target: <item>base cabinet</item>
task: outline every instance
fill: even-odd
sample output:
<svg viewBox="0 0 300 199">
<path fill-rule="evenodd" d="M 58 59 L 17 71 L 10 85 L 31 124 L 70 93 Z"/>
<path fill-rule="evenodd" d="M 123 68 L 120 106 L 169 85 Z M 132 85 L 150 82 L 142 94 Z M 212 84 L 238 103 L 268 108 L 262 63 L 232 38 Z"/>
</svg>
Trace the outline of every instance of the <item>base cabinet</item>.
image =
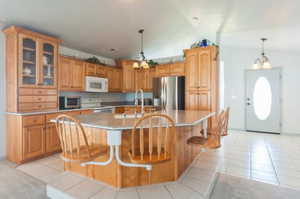
<svg viewBox="0 0 300 199">
<path fill-rule="evenodd" d="M 49 153 L 59 151 L 61 149 L 60 144 L 60 142 L 56 128 L 56 125 L 54 124 L 47 124 L 46 129 L 46 133 L 45 131 L 46 137 L 46 153 Z"/>
<path fill-rule="evenodd" d="M 44 132 L 45 128 L 43 125 L 38 125 L 36 126 L 32 126 L 23 128 L 23 136 L 24 134 L 23 145 L 24 149 L 23 150 L 23 155 L 24 159 L 29 159 L 37 157 L 42 155 L 45 151 L 44 144 L 45 146 L 45 137 L 44 139 L 45 131 Z"/>
</svg>

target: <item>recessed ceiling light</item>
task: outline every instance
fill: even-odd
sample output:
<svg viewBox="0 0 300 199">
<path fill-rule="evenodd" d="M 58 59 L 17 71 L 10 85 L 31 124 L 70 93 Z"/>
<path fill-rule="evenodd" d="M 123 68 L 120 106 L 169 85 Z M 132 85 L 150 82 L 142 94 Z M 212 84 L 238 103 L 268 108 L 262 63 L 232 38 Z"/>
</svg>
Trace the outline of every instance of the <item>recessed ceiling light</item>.
<svg viewBox="0 0 300 199">
<path fill-rule="evenodd" d="M 111 52 L 115 52 L 117 50 L 113 48 L 110 49 Z"/>
<path fill-rule="evenodd" d="M 194 17 L 191 19 L 195 20 L 199 20 L 199 18 L 198 17 Z"/>
</svg>

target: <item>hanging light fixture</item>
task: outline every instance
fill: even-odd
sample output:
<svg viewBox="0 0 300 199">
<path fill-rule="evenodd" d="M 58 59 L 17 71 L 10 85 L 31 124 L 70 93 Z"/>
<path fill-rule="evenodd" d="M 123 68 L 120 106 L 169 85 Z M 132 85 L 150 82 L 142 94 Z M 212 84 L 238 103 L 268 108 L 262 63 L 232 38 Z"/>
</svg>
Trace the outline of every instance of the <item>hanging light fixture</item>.
<svg viewBox="0 0 300 199">
<path fill-rule="evenodd" d="M 135 69 L 149 69 L 149 64 L 148 64 L 143 51 L 143 37 L 144 29 L 139 30 L 138 32 L 141 36 L 141 53 L 140 51 L 141 61 L 139 62 L 134 62 L 133 67 Z"/>
<path fill-rule="evenodd" d="M 263 38 L 261 39 L 262 43 L 262 52 L 261 56 L 262 54 L 261 58 L 257 58 L 254 63 L 253 68 L 254 69 L 268 69 L 272 68 L 272 67 L 267 56 L 265 55 L 264 48 L 264 42 L 268 40 L 265 38 Z"/>
</svg>

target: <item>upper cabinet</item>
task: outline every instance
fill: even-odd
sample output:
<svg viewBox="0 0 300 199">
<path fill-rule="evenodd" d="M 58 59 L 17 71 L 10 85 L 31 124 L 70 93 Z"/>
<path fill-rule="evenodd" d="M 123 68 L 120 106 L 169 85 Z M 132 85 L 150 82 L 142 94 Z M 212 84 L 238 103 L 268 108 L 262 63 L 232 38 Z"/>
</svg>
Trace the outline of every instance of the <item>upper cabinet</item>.
<svg viewBox="0 0 300 199">
<path fill-rule="evenodd" d="M 123 60 L 119 61 L 119 63 L 120 67 L 121 66 L 123 70 L 122 77 L 122 91 L 125 92 L 135 92 L 136 90 L 136 75 L 135 77 L 136 72 L 134 68 L 133 70 L 133 63 L 136 61 L 132 60 Z"/>
<path fill-rule="evenodd" d="M 11 26 L 3 30 L 5 34 L 6 49 L 6 83 L 7 111 L 10 112 L 26 111 L 47 110 L 52 110 L 57 108 L 57 100 L 51 100 L 51 104 L 42 100 L 36 102 L 36 99 L 43 99 L 47 97 L 47 94 L 43 95 L 39 95 L 38 91 L 45 90 L 44 93 L 48 93 L 48 90 L 56 96 L 57 84 L 58 54 L 58 48 L 60 41 L 59 39 L 15 26 Z M 24 97 L 20 95 L 22 89 L 27 89 L 26 100 L 24 101 Z M 51 93 L 51 99 L 54 97 Z"/>
<path fill-rule="evenodd" d="M 18 62 L 19 68 L 19 87 L 48 88 L 56 88 L 57 80 L 57 65 L 58 43 L 56 42 L 46 40 L 33 35 L 21 33 L 18 34 L 19 54 Z"/>
<path fill-rule="evenodd" d="M 116 67 L 110 67 L 112 68 L 108 68 L 106 72 L 107 72 L 108 83 L 109 87 L 109 92 L 121 92 L 122 90 L 122 70 L 120 68 Z"/>
<path fill-rule="evenodd" d="M 103 66 L 98 64 L 86 63 L 85 70 L 85 76 L 90 76 L 103 77 L 107 77 L 107 71 L 106 67 Z"/>
<path fill-rule="evenodd" d="M 161 64 L 157 66 L 156 67 L 156 72 L 155 76 L 159 77 L 170 76 L 184 76 L 185 74 L 185 67 L 184 62 L 173 62 L 175 63 Z"/>
<path fill-rule="evenodd" d="M 208 90 L 211 88 L 212 64 L 212 55 L 211 48 L 205 48 L 197 51 L 195 50 L 186 52 L 186 59 L 185 64 L 186 68 L 187 80 L 187 86 L 188 90 L 196 90 L 194 89 Z"/>
<path fill-rule="evenodd" d="M 60 58 L 59 77 L 59 89 L 63 91 L 84 91 L 85 83 L 84 84 L 85 76 L 85 62 L 71 58 L 61 56 Z"/>
<path fill-rule="evenodd" d="M 218 63 L 217 57 L 218 55 L 218 48 L 214 46 L 210 46 L 208 47 L 185 50 L 185 63 L 186 85 L 186 101 L 186 109 L 191 110 L 204 110 L 214 112 L 218 112 Z M 210 125 L 211 126 L 215 124 L 216 118 L 212 118 Z"/>
</svg>

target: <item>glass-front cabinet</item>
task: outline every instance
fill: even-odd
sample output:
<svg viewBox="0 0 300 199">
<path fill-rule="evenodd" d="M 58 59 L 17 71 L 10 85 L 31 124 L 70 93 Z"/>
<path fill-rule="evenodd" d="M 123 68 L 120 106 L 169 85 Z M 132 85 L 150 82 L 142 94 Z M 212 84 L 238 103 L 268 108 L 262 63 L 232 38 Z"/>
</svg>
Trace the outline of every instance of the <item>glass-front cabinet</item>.
<svg viewBox="0 0 300 199">
<path fill-rule="evenodd" d="M 19 86 L 24 87 L 37 87 L 54 88 L 56 87 L 57 53 L 57 44 L 39 38 L 35 38 L 24 34 L 20 34 L 19 39 L 19 65 L 20 69 L 19 76 Z"/>
<path fill-rule="evenodd" d="M 55 86 L 56 82 L 56 61 L 54 60 L 57 60 L 55 52 L 57 51 L 56 46 L 57 45 L 47 42 L 43 42 L 42 45 L 42 82 L 41 82 L 43 86 Z"/>
</svg>

